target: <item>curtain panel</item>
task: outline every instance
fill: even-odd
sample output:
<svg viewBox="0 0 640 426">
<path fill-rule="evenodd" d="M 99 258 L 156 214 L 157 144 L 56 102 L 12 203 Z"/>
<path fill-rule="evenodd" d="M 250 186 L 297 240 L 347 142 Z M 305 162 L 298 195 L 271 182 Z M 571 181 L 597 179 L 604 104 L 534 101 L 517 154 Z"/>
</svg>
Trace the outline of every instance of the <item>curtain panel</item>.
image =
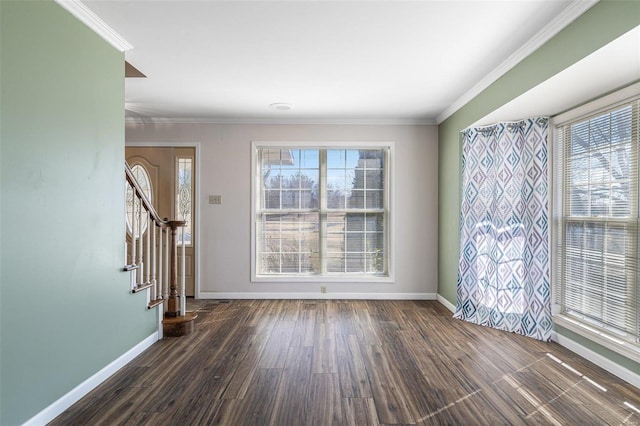
<svg viewBox="0 0 640 426">
<path fill-rule="evenodd" d="M 453 317 L 477 324 L 520 334 L 545 341 L 549 341 L 552 328 L 550 300 L 549 224 L 547 150 L 548 117 L 539 117 L 516 122 L 502 123 L 463 131 L 461 228 L 456 311 Z"/>
</svg>

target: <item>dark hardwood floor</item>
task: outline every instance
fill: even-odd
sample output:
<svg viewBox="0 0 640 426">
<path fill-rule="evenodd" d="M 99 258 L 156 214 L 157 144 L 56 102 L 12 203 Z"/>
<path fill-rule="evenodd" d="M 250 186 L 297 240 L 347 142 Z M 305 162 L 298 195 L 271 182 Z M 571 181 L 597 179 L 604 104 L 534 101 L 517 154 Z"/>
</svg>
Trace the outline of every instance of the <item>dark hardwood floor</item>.
<svg viewBox="0 0 640 426">
<path fill-rule="evenodd" d="M 551 424 L 555 425 L 640 424 L 640 390 L 560 346 L 455 320 L 447 309 L 435 301 L 365 301 L 235 300 L 228 303 L 193 301 L 191 308 L 199 312 L 194 335 L 161 340 L 53 421 L 52 425 L 209 425 L 383 425 L 416 424 L 481 425 Z"/>
</svg>

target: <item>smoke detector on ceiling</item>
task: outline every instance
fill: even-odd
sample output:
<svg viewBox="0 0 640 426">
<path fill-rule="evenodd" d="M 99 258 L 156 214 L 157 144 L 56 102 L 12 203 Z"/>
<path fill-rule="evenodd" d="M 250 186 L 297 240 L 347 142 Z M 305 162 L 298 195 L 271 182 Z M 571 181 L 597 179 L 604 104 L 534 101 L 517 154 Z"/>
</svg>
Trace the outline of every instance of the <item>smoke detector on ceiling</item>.
<svg viewBox="0 0 640 426">
<path fill-rule="evenodd" d="M 293 105 L 288 103 L 273 103 L 269 105 L 270 108 L 277 111 L 289 111 L 293 109 Z"/>
</svg>

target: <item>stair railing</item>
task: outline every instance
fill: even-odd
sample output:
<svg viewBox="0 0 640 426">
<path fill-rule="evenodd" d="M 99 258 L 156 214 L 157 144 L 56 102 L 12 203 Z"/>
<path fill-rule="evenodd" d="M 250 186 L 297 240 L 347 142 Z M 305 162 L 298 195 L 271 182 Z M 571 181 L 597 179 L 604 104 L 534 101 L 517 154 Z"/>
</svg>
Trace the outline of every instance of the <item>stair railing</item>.
<svg viewBox="0 0 640 426">
<path fill-rule="evenodd" d="M 147 290 L 147 308 L 151 309 L 164 303 L 164 315 L 168 317 L 184 316 L 186 312 L 184 255 L 185 255 L 184 238 L 182 238 L 181 250 L 178 250 L 177 237 L 179 227 L 184 237 L 184 221 L 161 219 L 157 212 L 137 181 L 133 172 L 125 161 L 126 193 L 125 265 L 124 270 L 131 273 L 131 288 L 132 294 Z M 178 285 L 178 259 L 181 258 L 180 279 L 180 285 Z"/>
</svg>

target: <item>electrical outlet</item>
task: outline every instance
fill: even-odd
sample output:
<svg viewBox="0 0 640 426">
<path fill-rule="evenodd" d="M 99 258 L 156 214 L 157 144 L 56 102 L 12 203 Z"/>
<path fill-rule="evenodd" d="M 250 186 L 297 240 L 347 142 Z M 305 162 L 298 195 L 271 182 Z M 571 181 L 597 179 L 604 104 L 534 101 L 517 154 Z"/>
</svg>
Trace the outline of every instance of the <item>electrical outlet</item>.
<svg viewBox="0 0 640 426">
<path fill-rule="evenodd" d="M 221 195 L 209 195 L 209 204 L 222 204 Z"/>
<path fill-rule="evenodd" d="M 321 289 L 321 293 L 327 293 L 327 287 L 325 286 L 321 286 L 320 291 Z"/>
</svg>

